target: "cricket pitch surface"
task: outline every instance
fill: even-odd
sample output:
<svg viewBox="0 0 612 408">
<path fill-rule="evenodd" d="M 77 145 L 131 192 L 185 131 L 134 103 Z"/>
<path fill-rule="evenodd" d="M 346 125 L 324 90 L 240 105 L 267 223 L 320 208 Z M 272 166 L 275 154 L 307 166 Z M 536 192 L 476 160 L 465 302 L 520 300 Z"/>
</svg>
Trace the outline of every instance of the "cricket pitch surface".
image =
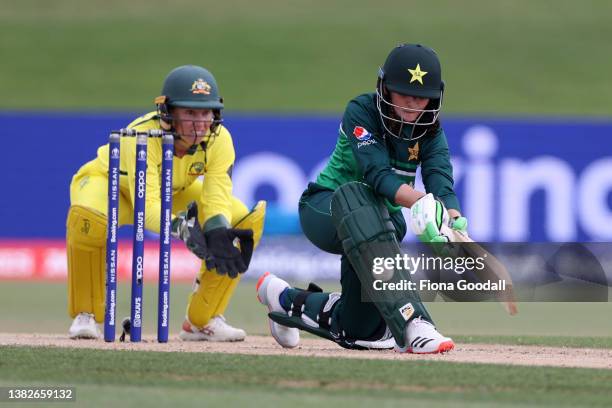
<svg viewBox="0 0 612 408">
<path fill-rule="evenodd" d="M 48 334 L 0 333 L 0 346 L 19 346 L 52 347 L 80 349 L 123 350 L 169 352 L 216 353 L 251 355 L 275 355 L 340 358 L 390 360 L 404 360 L 408 363 L 412 361 L 436 361 L 489 364 L 501 364 L 527 366 L 571 367 L 612 369 L 612 349 L 573 348 L 538 346 L 487 344 L 457 344 L 454 350 L 442 355 L 399 354 L 392 350 L 370 351 L 347 350 L 329 341 L 310 338 L 301 339 L 300 345 L 294 349 L 283 349 L 270 336 L 248 336 L 245 341 L 229 343 L 207 342 L 184 342 L 173 335 L 168 343 L 157 343 L 154 336 L 144 336 L 141 343 L 119 342 L 107 343 L 102 340 L 70 340 L 66 335 Z"/>
</svg>

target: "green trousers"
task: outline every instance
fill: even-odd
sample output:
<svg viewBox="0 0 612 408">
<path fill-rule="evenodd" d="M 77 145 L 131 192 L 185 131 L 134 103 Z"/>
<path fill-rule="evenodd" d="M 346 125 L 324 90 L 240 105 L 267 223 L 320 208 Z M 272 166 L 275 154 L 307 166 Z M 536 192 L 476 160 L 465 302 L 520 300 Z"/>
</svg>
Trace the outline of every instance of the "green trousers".
<svg viewBox="0 0 612 408">
<path fill-rule="evenodd" d="M 302 229 L 307 238 L 316 246 L 326 252 L 341 255 L 341 295 L 332 313 L 331 331 L 342 335 L 348 338 L 361 340 L 372 339 L 385 328 L 385 323 L 374 303 L 368 301 L 361 289 L 361 282 L 344 253 L 331 217 L 330 207 L 333 191 L 321 187 L 311 182 L 299 201 L 299 212 Z M 328 299 L 328 293 L 321 293 L 309 296 L 305 304 L 304 313 L 315 321 L 321 307 Z M 406 232 L 406 224 L 401 211 L 390 215 L 395 228 L 398 241 L 402 240 Z M 287 295 L 292 302 L 297 295 L 299 290 L 289 290 Z"/>
</svg>

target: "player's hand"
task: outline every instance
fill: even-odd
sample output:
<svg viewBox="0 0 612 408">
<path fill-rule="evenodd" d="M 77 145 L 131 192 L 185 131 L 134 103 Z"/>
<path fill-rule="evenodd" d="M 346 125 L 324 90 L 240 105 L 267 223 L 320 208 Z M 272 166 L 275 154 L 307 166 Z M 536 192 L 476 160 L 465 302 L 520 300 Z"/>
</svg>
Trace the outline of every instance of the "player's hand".
<svg viewBox="0 0 612 408">
<path fill-rule="evenodd" d="M 460 216 L 451 219 L 449 225 L 453 230 L 457 231 L 466 236 L 468 235 L 467 232 L 467 227 L 468 225 L 467 218 L 463 217 L 464 216 Z"/>
<path fill-rule="evenodd" d="M 236 278 L 239 274 L 244 273 L 247 269 L 252 255 L 253 247 L 253 231 L 249 229 L 238 229 L 221 227 L 207 231 L 204 235 L 209 249 L 212 256 L 206 263 L 209 269 L 216 268 L 217 272 L 222 275 L 226 274 L 232 278 Z M 241 250 L 233 244 L 235 239 L 239 239 Z"/>
<path fill-rule="evenodd" d="M 430 243 L 445 243 L 450 241 L 450 237 L 444 233 L 444 227 L 452 226 L 447 210 L 442 202 L 434 197 L 430 192 L 415 202 L 410 210 L 410 226 L 412 230 L 418 237 L 421 242 Z M 461 226 L 458 222 L 457 226 Z"/>
<path fill-rule="evenodd" d="M 200 259 L 208 261 L 211 256 L 206 244 L 206 241 L 202 232 L 200 224 L 198 220 L 198 208 L 195 201 L 189 204 L 187 208 L 187 212 L 182 212 L 172 221 L 171 228 L 171 235 L 176 238 L 180 239 L 185 242 L 188 249 Z"/>
</svg>

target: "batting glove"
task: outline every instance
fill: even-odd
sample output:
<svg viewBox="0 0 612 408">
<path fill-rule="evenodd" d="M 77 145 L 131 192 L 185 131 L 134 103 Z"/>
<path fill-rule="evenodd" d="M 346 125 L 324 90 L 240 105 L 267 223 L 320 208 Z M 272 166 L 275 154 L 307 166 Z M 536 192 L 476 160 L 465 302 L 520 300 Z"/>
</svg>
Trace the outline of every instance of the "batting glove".
<svg viewBox="0 0 612 408">
<path fill-rule="evenodd" d="M 430 243 L 442 243 L 449 242 L 449 238 L 441 232 L 444 225 L 450 225 L 450 219 L 447 210 L 442 202 L 430 193 L 417 200 L 410 209 L 410 226 L 412 230 L 418 237 L 421 242 Z"/>
<path fill-rule="evenodd" d="M 466 218 L 462 216 L 461 216 L 453 218 L 450 222 L 449 225 L 452 229 L 462 233 L 463 234 L 467 236 L 467 229 L 468 223 Z"/>
</svg>

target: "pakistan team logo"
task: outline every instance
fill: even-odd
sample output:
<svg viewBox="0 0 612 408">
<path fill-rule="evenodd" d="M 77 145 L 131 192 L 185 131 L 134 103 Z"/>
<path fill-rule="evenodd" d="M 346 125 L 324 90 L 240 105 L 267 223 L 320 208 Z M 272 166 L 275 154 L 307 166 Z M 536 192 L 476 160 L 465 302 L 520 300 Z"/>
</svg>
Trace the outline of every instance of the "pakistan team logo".
<svg viewBox="0 0 612 408">
<path fill-rule="evenodd" d="M 191 92 L 194 94 L 201 94 L 208 95 L 210 94 L 211 86 L 201 78 L 200 78 L 193 82 L 193 83 L 191 87 Z"/>
<path fill-rule="evenodd" d="M 417 81 L 422 85 L 424 84 L 423 81 L 423 77 L 429 72 L 425 71 L 421 71 L 420 64 L 416 64 L 418 65 L 413 69 L 408 69 L 409 73 L 411 74 L 411 78 L 410 83 Z"/>
<path fill-rule="evenodd" d="M 408 160 L 418 160 L 419 152 L 419 142 L 417 141 L 413 148 L 409 147 L 408 148 L 409 157 Z"/>
</svg>

